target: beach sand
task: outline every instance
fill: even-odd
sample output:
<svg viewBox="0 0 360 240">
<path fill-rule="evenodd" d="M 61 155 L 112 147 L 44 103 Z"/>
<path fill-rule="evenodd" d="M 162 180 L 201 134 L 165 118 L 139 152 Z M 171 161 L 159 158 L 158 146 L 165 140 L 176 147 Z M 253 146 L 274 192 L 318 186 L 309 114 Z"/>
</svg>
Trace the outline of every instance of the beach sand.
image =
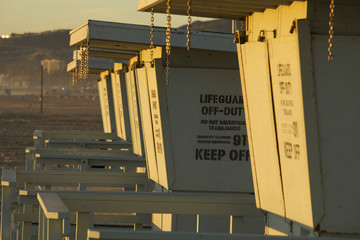
<svg viewBox="0 0 360 240">
<path fill-rule="evenodd" d="M 0 169 L 24 169 L 25 161 L 25 147 L 33 146 L 33 142 L 32 138 L 34 130 L 65 130 L 88 131 L 103 131 L 99 99 L 97 96 L 92 96 L 88 95 L 84 96 L 72 96 L 57 94 L 44 96 L 43 109 L 43 113 L 40 113 L 40 107 L 39 96 L 33 95 L 0 96 Z"/>
</svg>

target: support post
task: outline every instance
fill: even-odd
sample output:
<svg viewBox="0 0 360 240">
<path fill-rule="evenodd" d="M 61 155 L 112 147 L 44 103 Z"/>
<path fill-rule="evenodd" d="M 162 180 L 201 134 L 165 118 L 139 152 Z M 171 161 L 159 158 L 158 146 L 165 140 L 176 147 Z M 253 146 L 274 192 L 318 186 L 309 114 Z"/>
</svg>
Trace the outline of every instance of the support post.
<svg viewBox="0 0 360 240">
<path fill-rule="evenodd" d="M 76 235 L 75 239 L 78 240 L 87 240 L 87 234 L 88 228 L 92 226 L 92 213 L 86 212 L 77 212 L 76 215 Z"/>
<path fill-rule="evenodd" d="M 244 221 L 244 217 L 242 216 L 230 216 L 230 233 L 233 234 L 243 233 Z"/>
<path fill-rule="evenodd" d="M 8 186 L 2 186 L 1 206 L 2 213 L 1 216 L 1 239 L 4 240 L 10 240 L 11 228 L 11 207 L 12 195 L 12 187 Z"/>
</svg>

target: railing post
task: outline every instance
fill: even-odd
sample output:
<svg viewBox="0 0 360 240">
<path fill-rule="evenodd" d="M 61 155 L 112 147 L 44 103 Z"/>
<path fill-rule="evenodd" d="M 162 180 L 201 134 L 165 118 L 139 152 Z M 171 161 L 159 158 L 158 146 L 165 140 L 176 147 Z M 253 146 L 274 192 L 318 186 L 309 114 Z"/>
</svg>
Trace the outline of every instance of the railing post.
<svg viewBox="0 0 360 240">
<path fill-rule="evenodd" d="M 14 187 L 8 186 L 2 186 L 1 206 L 1 239 L 4 240 L 10 240 L 11 228 L 11 210 L 12 192 L 12 188 Z"/>
<path fill-rule="evenodd" d="M 243 233 L 244 231 L 244 217 L 242 216 L 230 216 L 230 233 L 232 234 L 239 233 Z"/>
<path fill-rule="evenodd" d="M 88 228 L 92 226 L 92 213 L 86 212 L 77 212 L 76 215 L 76 240 L 87 240 L 87 234 Z"/>
</svg>

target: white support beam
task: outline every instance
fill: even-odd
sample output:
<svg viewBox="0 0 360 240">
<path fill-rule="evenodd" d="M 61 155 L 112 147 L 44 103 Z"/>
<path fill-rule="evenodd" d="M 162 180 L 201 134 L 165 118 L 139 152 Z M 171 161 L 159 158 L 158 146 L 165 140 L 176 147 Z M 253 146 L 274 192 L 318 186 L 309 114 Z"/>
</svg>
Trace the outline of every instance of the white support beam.
<svg viewBox="0 0 360 240">
<path fill-rule="evenodd" d="M 261 212 L 255 207 L 255 201 L 254 196 L 247 194 L 216 194 L 194 193 L 171 193 L 137 192 L 77 192 L 73 193 L 59 193 L 60 197 L 69 208 L 70 211 L 86 212 L 87 211 L 101 212 L 156 213 L 191 214 L 223 215 L 244 216 L 260 216 Z"/>
<path fill-rule="evenodd" d="M 89 66 L 88 64 L 90 74 L 99 74 L 104 71 L 113 68 L 114 63 L 117 62 L 121 62 L 125 63 L 127 61 L 125 60 L 117 59 L 98 57 L 91 57 L 90 55 L 89 60 Z M 80 63 L 78 59 L 76 64 L 76 60 L 74 60 L 67 64 L 67 72 L 75 71 L 73 70 L 76 68 Z"/>
<path fill-rule="evenodd" d="M 88 240 L 102 239 L 103 240 L 140 240 L 138 239 L 145 240 L 192 240 L 246 240 L 315 240 L 319 238 L 283 236 L 253 235 L 237 234 L 210 233 L 192 233 L 170 232 L 131 231 L 114 229 L 88 229 Z M 341 240 L 341 238 L 327 238 L 325 237 L 321 240 Z"/>
<path fill-rule="evenodd" d="M 274 9 L 281 5 L 289 5 L 295 1 L 305 1 L 303 0 L 225 0 L 221 1 L 215 0 L 192 0 L 191 9 L 191 15 L 193 16 L 234 19 L 235 20 L 241 19 L 252 14 L 256 12 L 262 12 L 268 9 Z M 166 12 L 166 0 L 138 0 L 138 11 L 150 11 L 153 7 L 155 12 L 164 13 Z M 171 0 L 171 14 L 187 15 L 187 2 L 182 0 Z"/>
<path fill-rule="evenodd" d="M 148 49 L 150 45 L 150 27 L 148 26 L 99 21 L 89 20 L 86 23 L 75 29 L 70 32 L 70 46 L 77 45 L 81 43 L 85 44 L 89 44 L 90 48 L 104 49 L 108 49 L 120 51 L 138 51 Z M 191 36 L 191 48 L 196 49 L 208 49 L 231 52 L 235 52 L 236 49 L 233 43 L 234 36 L 231 34 L 216 33 L 208 32 L 192 31 Z M 171 47 L 186 47 L 186 42 L 187 29 L 172 29 L 171 42 Z M 155 46 L 166 46 L 166 28 L 159 27 L 155 27 L 154 32 L 154 42 Z"/>
</svg>

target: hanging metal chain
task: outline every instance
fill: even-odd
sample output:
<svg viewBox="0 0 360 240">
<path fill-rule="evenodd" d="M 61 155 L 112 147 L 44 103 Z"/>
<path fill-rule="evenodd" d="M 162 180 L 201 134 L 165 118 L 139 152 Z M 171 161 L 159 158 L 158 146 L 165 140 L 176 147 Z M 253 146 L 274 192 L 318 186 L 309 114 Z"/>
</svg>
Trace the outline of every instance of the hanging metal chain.
<svg viewBox="0 0 360 240">
<path fill-rule="evenodd" d="M 78 56 L 77 45 L 75 45 L 75 65 L 73 77 L 72 82 L 72 86 L 75 86 L 77 82 L 78 76 Z"/>
<path fill-rule="evenodd" d="M 241 32 L 244 32 L 245 30 L 245 25 L 246 21 L 241 21 Z"/>
<path fill-rule="evenodd" d="M 84 63 L 85 68 L 84 73 L 85 73 L 84 75 L 84 79 L 87 79 L 89 74 L 89 45 L 88 43 L 85 50 Z"/>
<path fill-rule="evenodd" d="M 151 57 L 151 61 L 153 60 L 154 50 L 153 52 L 154 44 L 154 8 L 152 8 L 151 11 L 151 17 L 150 32 L 150 41 Z"/>
<path fill-rule="evenodd" d="M 332 61 L 333 59 L 332 50 L 333 52 L 333 44 L 334 26 L 334 9 L 335 7 L 334 0 L 330 0 L 330 4 L 329 21 L 329 34 L 328 45 L 329 43 L 328 50 L 328 61 Z"/>
<path fill-rule="evenodd" d="M 81 43 L 80 48 L 80 56 L 81 60 L 80 58 L 79 73 L 79 79 L 82 80 L 84 79 L 84 60 L 85 56 L 83 48 L 83 43 Z"/>
<path fill-rule="evenodd" d="M 169 82 L 169 69 L 170 61 L 169 57 L 171 52 L 171 16 L 170 12 L 171 8 L 171 0 L 167 0 L 166 4 L 167 6 L 166 12 L 167 14 L 167 21 L 166 40 L 166 86 L 168 86 Z"/>
<path fill-rule="evenodd" d="M 191 43 L 191 31 L 190 33 L 191 27 L 191 0 L 188 0 L 187 5 L 187 14 L 188 18 L 187 19 L 188 23 L 187 28 L 187 43 L 186 45 L 188 53 L 190 51 Z"/>
</svg>

